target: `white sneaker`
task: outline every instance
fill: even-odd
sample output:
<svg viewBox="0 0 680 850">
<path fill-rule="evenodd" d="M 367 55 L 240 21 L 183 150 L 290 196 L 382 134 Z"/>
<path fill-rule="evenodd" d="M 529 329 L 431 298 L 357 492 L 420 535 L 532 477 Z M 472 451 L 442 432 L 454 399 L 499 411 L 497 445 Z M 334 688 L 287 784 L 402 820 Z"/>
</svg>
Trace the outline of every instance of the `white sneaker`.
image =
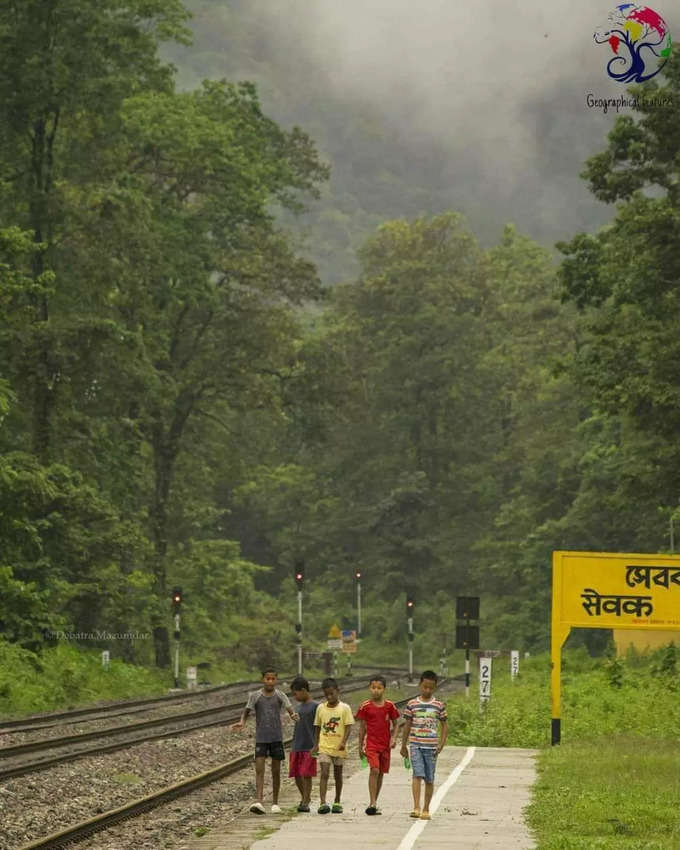
<svg viewBox="0 0 680 850">
<path fill-rule="evenodd" d="M 258 814 L 265 814 L 265 809 L 262 803 L 258 802 L 254 802 L 250 807 L 250 812 Z"/>
<path fill-rule="evenodd" d="M 281 807 L 277 804 L 272 804 L 271 809 L 271 813 L 274 814 L 278 814 L 282 813 L 282 811 Z"/>
</svg>

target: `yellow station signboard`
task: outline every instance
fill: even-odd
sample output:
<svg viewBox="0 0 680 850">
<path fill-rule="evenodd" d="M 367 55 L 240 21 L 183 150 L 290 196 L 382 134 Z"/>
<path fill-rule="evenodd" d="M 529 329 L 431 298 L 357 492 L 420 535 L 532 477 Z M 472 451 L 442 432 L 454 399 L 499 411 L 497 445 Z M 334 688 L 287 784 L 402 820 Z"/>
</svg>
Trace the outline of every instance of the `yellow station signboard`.
<svg viewBox="0 0 680 850">
<path fill-rule="evenodd" d="M 553 593 L 559 603 L 557 611 L 553 610 L 553 626 L 556 613 L 562 626 L 594 628 L 632 628 L 657 629 L 680 628 L 680 556 L 570 552 L 554 552 L 553 561 Z"/>
<path fill-rule="evenodd" d="M 552 742 L 557 744 L 560 739 L 560 688 L 561 648 L 572 627 L 585 628 L 680 630 L 680 556 L 649 554 L 636 554 L 554 551 L 553 556 L 552 631 L 551 640 L 552 670 Z"/>
</svg>

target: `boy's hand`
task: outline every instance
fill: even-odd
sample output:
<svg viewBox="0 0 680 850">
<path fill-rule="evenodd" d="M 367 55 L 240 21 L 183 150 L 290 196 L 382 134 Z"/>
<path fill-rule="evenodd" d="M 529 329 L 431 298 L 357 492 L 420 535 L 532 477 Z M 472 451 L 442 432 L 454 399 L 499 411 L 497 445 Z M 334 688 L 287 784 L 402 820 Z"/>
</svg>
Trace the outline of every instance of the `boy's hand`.
<svg viewBox="0 0 680 850">
<path fill-rule="evenodd" d="M 338 750 L 344 751 L 346 748 L 346 744 L 345 742 L 341 742 L 338 746 Z"/>
<path fill-rule="evenodd" d="M 445 745 L 445 743 L 441 743 L 438 747 L 437 750 L 437 754 L 440 754 L 443 749 Z"/>
<path fill-rule="evenodd" d="M 294 722 L 298 722 L 300 718 L 299 714 L 297 712 L 293 712 L 290 716 L 291 718 Z"/>
<path fill-rule="evenodd" d="M 241 721 L 238 721 L 230 726 L 230 731 L 234 731 L 238 732 L 242 731 L 245 727 L 245 723 Z"/>
<path fill-rule="evenodd" d="M 391 741 L 390 745 L 391 749 L 394 749 L 396 745 L 397 741 L 397 738 L 393 738 Z"/>
<path fill-rule="evenodd" d="M 310 751 L 310 757 L 314 759 L 317 759 L 319 756 L 319 751 L 317 750 L 314 750 Z"/>
<path fill-rule="evenodd" d="M 408 756 L 408 751 L 406 746 L 402 745 L 400 752 L 400 753 L 403 758 L 407 758 Z"/>
<path fill-rule="evenodd" d="M 366 753 L 363 747 L 360 747 L 359 752 L 359 756 L 362 760 L 363 759 L 367 758 Z"/>
</svg>

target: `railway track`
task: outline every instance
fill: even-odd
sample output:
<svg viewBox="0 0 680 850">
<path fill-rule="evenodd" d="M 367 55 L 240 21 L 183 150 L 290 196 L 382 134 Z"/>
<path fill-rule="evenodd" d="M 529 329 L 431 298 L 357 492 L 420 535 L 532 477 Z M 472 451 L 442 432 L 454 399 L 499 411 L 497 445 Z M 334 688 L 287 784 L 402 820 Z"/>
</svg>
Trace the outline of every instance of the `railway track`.
<svg viewBox="0 0 680 850">
<path fill-rule="evenodd" d="M 69 751 L 55 756 L 0 767 L 0 782 L 84 757 L 117 751 L 144 742 L 177 736 L 213 726 L 230 724 L 238 720 L 245 701 L 245 694 L 238 701 L 229 705 L 203 709 L 180 716 L 167 717 L 71 735 L 26 743 L 0 749 L 0 765 L 5 765 L 14 758 L 64 747 L 76 746 L 93 740 L 124 736 L 123 740 Z M 365 677 L 357 678 L 341 682 L 344 690 L 350 691 L 363 688 L 366 684 Z M 140 735 L 136 733 L 151 729 L 170 726 L 178 727 Z"/>
<path fill-rule="evenodd" d="M 164 705 L 199 699 L 207 694 L 212 694 L 233 690 L 240 691 L 247 688 L 254 689 L 261 686 L 261 680 L 245 680 L 236 682 L 205 687 L 192 691 L 133 700 L 118 701 L 106 705 L 86 707 L 59 712 L 49 712 L 23 718 L 0 720 L 0 736 L 14 733 L 35 731 L 79 721 L 105 719 L 132 714 L 145 712 Z M 381 671 L 386 675 L 406 676 L 406 669 L 392 666 L 384 667 L 354 664 L 353 670 Z M 280 682 L 292 679 L 296 674 L 279 675 Z"/>
<path fill-rule="evenodd" d="M 123 821 L 132 819 L 158 806 L 178 798 L 225 777 L 236 773 L 252 764 L 253 758 L 252 753 L 230 761 L 178 783 L 114 809 L 25 845 L 17 850 L 55 850 L 80 841 L 98 832 Z M 441 681 L 441 685 L 450 687 L 452 682 L 463 679 L 459 676 Z M 403 706 L 411 697 L 394 702 L 398 706 Z M 363 676 L 361 687 L 353 690 L 362 690 L 367 685 Z M 351 692 L 346 683 L 342 692 Z M 286 747 L 290 746 L 291 738 L 284 742 Z"/>
<path fill-rule="evenodd" d="M 188 691 L 141 699 L 117 701 L 105 705 L 86 707 L 59 712 L 49 712 L 18 719 L 0 720 L 0 735 L 11 733 L 36 730 L 69 723 L 73 720 L 77 720 L 108 718 L 121 715 L 146 711 L 151 707 L 198 699 L 206 695 L 232 690 L 239 692 L 247 688 L 254 689 L 261 686 L 261 680 L 245 680 L 201 688 L 194 691 Z M 280 676 L 281 681 L 293 677 L 289 676 Z"/>
</svg>

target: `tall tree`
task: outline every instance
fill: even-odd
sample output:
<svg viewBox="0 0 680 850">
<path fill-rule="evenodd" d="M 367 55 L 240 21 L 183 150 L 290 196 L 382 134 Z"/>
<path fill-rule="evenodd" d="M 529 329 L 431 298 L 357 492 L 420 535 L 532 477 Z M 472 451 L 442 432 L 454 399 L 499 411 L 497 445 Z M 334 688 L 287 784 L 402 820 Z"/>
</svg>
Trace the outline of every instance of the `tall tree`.
<svg viewBox="0 0 680 850">
<path fill-rule="evenodd" d="M 120 240 L 115 258 L 120 271 L 109 294 L 116 322 L 137 350 L 137 361 L 128 361 L 127 403 L 133 405 L 140 432 L 152 450 L 153 482 L 148 509 L 154 552 L 155 590 L 159 601 L 165 599 L 166 560 L 169 538 L 169 506 L 178 457 L 186 445 L 187 426 L 195 417 L 219 418 L 216 406 L 225 404 L 238 409 L 265 403 L 277 393 L 277 371 L 293 354 L 294 324 L 290 306 L 319 296 L 319 284 L 312 264 L 294 255 L 283 234 L 277 231 L 267 205 L 273 202 L 297 209 L 301 192 L 315 192 L 315 184 L 328 175 L 308 137 L 297 128 L 287 133 L 262 114 L 254 88 L 248 84 L 206 83 L 199 91 L 185 94 L 141 95 L 130 98 L 122 111 L 128 146 L 129 169 L 110 189 L 112 199 L 129 192 L 133 205 L 149 204 L 146 218 L 136 218 L 136 240 Z M 159 664 L 167 660 L 165 630 L 158 611 L 156 634 Z M 114 213 L 126 233 L 127 204 L 122 203 Z"/>
<path fill-rule="evenodd" d="M 161 40 L 171 38 L 187 39 L 186 14 L 180 0 L 105 0 L 94 5 L 84 0 L 30 0 L 6 3 L 0 7 L 0 205 L 4 219 L 32 232 L 35 243 L 46 247 L 32 256 L 32 275 L 35 286 L 27 290 L 22 303 L 26 324 L 21 337 L 13 339 L 13 369 L 23 375 L 20 399 L 29 412 L 32 451 L 45 463 L 51 456 L 52 418 L 59 388 L 69 381 L 63 363 L 64 342 L 74 324 L 83 321 L 83 305 L 73 287 L 69 250 L 74 236 L 70 216 L 71 186 L 97 182 L 110 168 L 110 151 L 120 131 L 120 106 L 124 99 L 140 89 L 170 90 L 172 68 L 161 63 L 156 52 Z M 39 283 L 47 269 L 62 272 L 50 291 Z"/>
<path fill-rule="evenodd" d="M 593 393 L 599 410 L 612 417 L 622 417 L 639 431 L 634 441 L 640 447 L 647 443 L 643 436 L 656 436 L 657 473 L 655 506 L 668 515 L 676 509 L 680 483 L 676 438 L 680 424 L 680 344 L 676 333 L 680 314 L 680 127 L 675 106 L 680 96 L 680 57 L 673 56 L 663 69 L 664 85 L 653 82 L 629 89 L 638 98 L 637 116 L 619 116 L 608 138 L 607 149 L 588 160 L 583 176 L 598 199 L 619 204 L 614 220 L 596 235 L 578 234 L 570 242 L 559 245 L 565 256 L 561 271 L 563 296 L 580 306 L 589 332 L 578 352 L 575 366 L 580 379 Z M 640 463 L 647 467 L 651 445 L 647 445 Z"/>
</svg>

